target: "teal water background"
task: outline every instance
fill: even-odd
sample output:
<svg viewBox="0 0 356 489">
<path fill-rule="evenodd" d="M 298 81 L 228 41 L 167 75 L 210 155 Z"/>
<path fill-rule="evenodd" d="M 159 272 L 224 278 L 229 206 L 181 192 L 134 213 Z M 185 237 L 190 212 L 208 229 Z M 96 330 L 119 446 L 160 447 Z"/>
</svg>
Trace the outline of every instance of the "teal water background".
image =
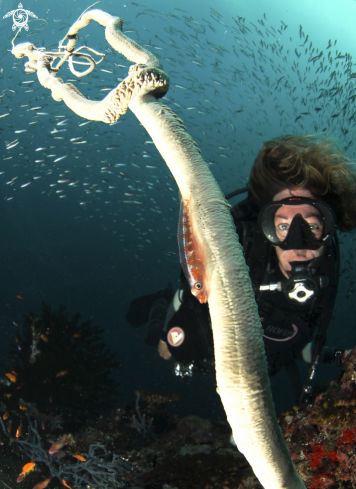
<svg viewBox="0 0 356 489">
<path fill-rule="evenodd" d="M 122 406 L 134 398 L 135 389 L 163 389 L 181 392 L 181 413 L 222 418 L 223 414 L 213 378 L 197 376 L 184 386 L 172 375 L 171 367 L 143 342 L 143 329 L 134 330 L 125 322 L 124 315 L 132 299 L 165 287 L 169 281 L 177 288 L 179 275 L 176 233 L 179 204 L 175 182 L 145 131 L 129 112 L 115 125 L 85 121 L 73 113 L 61 102 L 55 102 L 33 74 L 24 73 L 24 62 L 11 55 L 12 19 L 2 17 L 8 12 L 18 8 L 18 1 L 0 0 L 0 355 L 5 355 L 23 315 L 31 311 L 39 313 L 43 301 L 57 306 L 64 303 L 70 313 L 80 312 L 82 316 L 104 327 L 106 340 L 115 351 L 122 365 L 116 374 L 120 386 Z M 158 56 L 172 81 L 165 101 L 184 121 L 225 194 L 246 184 L 251 166 L 264 141 L 283 134 L 306 134 L 323 133 L 335 139 L 350 158 L 354 159 L 355 108 L 353 72 L 356 64 L 356 1 L 246 2 L 178 1 L 120 2 L 105 0 L 94 6 L 124 19 L 124 33 Z M 118 54 L 108 50 L 102 27 L 92 24 L 80 32 L 78 46 L 85 44 L 106 54 L 106 58 L 90 76 L 76 80 L 65 65 L 58 74 L 66 81 L 71 80 L 87 98 L 100 100 L 127 75 L 129 63 Z M 22 30 L 15 42 L 31 42 L 48 50 L 56 47 L 69 27 L 90 4 L 82 0 L 57 2 L 27 0 L 22 6 L 48 22 L 46 28 L 41 20 L 29 23 L 29 31 Z M 353 235 L 341 237 L 342 264 L 340 288 L 327 343 L 352 348 L 356 342 L 354 240 Z M 272 379 L 278 409 L 286 408 L 292 401 L 292 392 L 283 373 Z M 322 375 L 334 375 L 338 370 L 323 368 Z"/>
</svg>

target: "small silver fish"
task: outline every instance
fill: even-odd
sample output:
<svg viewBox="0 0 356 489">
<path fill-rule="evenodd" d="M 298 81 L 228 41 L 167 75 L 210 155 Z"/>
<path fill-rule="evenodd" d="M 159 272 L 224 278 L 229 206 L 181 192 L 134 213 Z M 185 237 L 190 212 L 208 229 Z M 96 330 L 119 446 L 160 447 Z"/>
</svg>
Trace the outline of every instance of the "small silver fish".
<svg viewBox="0 0 356 489">
<path fill-rule="evenodd" d="M 13 184 L 18 177 L 14 177 L 13 179 L 5 183 L 8 184 L 6 185 Z"/>
<path fill-rule="evenodd" d="M 68 131 L 66 130 L 68 129 L 62 129 L 58 130 L 55 128 L 51 131 L 49 132 L 52 134 Z"/>
<path fill-rule="evenodd" d="M 68 155 L 66 155 L 55 159 L 54 162 L 55 163 L 60 161 L 66 158 Z"/>
<path fill-rule="evenodd" d="M 19 141 L 18 141 L 14 143 L 7 146 L 6 145 L 6 150 L 11 149 L 18 145 L 19 143 Z"/>
</svg>

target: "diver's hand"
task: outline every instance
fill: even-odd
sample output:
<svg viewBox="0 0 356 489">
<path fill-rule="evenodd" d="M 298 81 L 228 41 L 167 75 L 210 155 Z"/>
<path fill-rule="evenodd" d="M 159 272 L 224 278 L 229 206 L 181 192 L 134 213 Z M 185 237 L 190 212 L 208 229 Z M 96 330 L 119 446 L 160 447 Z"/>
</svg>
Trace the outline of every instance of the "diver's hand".
<svg viewBox="0 0 356 489">
<path fill-rule="evenodd" d="M 166 360 L 168 360 L 172 358 L 172 357 L 171 353 L 170 353 L 166 342 L 160 339 L 158 346 L 158 352 L 161 357 Z"/>
</svg>

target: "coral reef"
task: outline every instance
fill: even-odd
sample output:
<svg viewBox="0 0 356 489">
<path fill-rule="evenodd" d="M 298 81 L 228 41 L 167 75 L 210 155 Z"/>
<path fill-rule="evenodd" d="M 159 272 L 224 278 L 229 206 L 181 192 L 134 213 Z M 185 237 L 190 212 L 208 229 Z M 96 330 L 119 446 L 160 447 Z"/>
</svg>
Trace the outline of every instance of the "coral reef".
<svg viewBox="0 0 356 489">
<path fill-rule="evenodd" d="M 132 422 L 130 426 L 136 429 L 144 437 L 149 436 L 153 436 L 152 424 L 154 423 L 154 432 L 159 433 L 163 431 L 166 431 L 169 424 L 169 418 L 166 404 L 169 403 L 176 402 L 180 399 L 178 394 L 164 391 L 152 390 L 135 390 L 136 397 L 135 412 L 132 417 Z"/>
<path fill-rule="evenodd" d="M 108 418 L 99 417 L 90 421 L 75 433 L 62 432 L 55 435 L 48 430 L 37 429 L 37 422 L 30 417 L 20 438 L 10 437 L 5 423 L 0 418 L 0 446 L 0 467 L 5 469 L 0 474 L 0 479 L 12 487 L 24 464 L 30 461 L 36 462 L 36 469 L 21 484 L 21 489 L 30 489 L 38 482 L 53 477 L 48 488 L 60 487 L 63 478 L 72 489 L 86 486 L 102 488 L 123 487 L 134 489 L 191 489 L 236 488 L 246 469 L 251 476 L 252 472 L 243 456 L 229 442 L 231 431 L 227 422 L 212 422 L 193 415 L 181 419 L 176 415 L 170 415 L 161 401 L 158 414 L 153 412 L 147 401 L 138 401 L 138 395 L 136 401 L 124 409 L 115 409 Z M 134 416 L 139 417 L 137 410 L 138 405 L 141 417 L 146 415 L 151 429 L 147 432 L 140 430 L 131 422 Z M 176 395 L 162 392 L 158 398 L 156 391 L 146 392 L 148 399 L 177 399 Z M 54 442 L 64 439 L 68 441 L 58 452 L 51 455 L 47 452 Z M 87 460 L 83 462 L 74 459 L 79 455 Z"/>
<path fill-rule="evenodd" d="M 245 459 L 230 443 L 231 430 L 226 422 L 215 423 L 192 415 L 180 420 L 172 416 L 167 430 L 154 438 L 147 438 L 145 446 L 135 446 L 127 447 L 127 458 L 130 464 L 146 474 L 134 482 L 134 487 L 141 487 L 145 489 L 159 489 L 173 487 L 180 489 L 213 489 L 217 488 L 260 489 L 262 488 Z M 332 381 L 327 389 L 316 397 L 306 409 L 301 409 L 296 406 L 279 417 L 284 437 L 298 471 L 308 489 L 328 488 L 354 488 L 356 484 L 356 348 L 344 360 L 344 368 L 338 379 Z"/>
<path fill-rule="evenodd" d="M 309 489 L 325 488 L 335 486 L 349 487 L 344 483 L 356 484 L 356 347 L 345 360 L 344 369 L 340 378 L 331 382 L 329 387 L 325 392 L 318 395 L 313 404 L 308 406 L 303 412 L 296 409 L 294 413 L 286 413 L 281 423 L 285 439 L 290 450 L 298 471 Z"/>
<path fill-rule="evenodd" d="M 101 339 L 102 329 L 91 324 L 91 321 L 81 322 L 79 313 L 70 318 L 62 305 L 57 311 L 52 311 L 51 306 L 43 303 L 41 316 L 37 317 L 31 313 L 24 317 L 24 323 L 19 327 L 5 369 L 6 377 L 0 384 L 0 391 L 5 399 L 0 408 L 3 417 L 7 412 L 12 420 L 15 414 L 17 418 L 14 427 L 23 420 L 25 411 L 45 424 L 72 423 L 80 424 L 88 419 L 110 411 L 115 406 L 118 396 L 117 383 L 112 376 L 112 371 L 120 365 L 114 358 L 114 353 L 110 352 Z"/>
<path fill-rule="evenodd" d="M 246 471 L 252 478 L 252 472 L 245 458 L 230 443 L 231 430 L 227 422 L 212 422 L 195 415 L 191 415 L 181 419 L 176 415 L 167 416 L 165 431 L 161 420 L 159 427 L 161 433 L 157 433 L 155 422 L 150 426 L 154 436 L 145 436 L 131 424 L 133 410 L 131 405 L 127 409 L 116 409 L 109 418 L 98 420 L 81 432 L 75 435 L 76 447 L 86 450 L 87 444 L 98 438 L 105 439 L 107 449 L 116 453 L 125 453 L 125 458 L 132 468 L 137 470 L 142 475 L 138 477 L 127 478 L 126 483 L 128 488 L 157 489 L 169 488 L 188 489 L 236 489 Z M 144 413 L 145 405 L 140 406 Z"/>
<path fill-rule="evenodd" d="M 175 402 L 179 401 L 179 394 L 164 391 L 152 390 L 151 391 L 145 390 L 136 390 L 135 393 L 141 400 L 146 402 L 150 406 L 153 411 L 156 411 L 158 407 L 166 404 L 167 403 Z"/>
<path fill-rule="evenodd" d="M 84 487 L 95 487 L 100 489 L 125 487 L 125 482 L 128 477 L 131 478 L 137 475 L 128 463 L 120 455 L 109 453 L 105 446 L 99 443 L 90 444 L 87 453 L 80 454 L 75 454 L 60 450 L 54 451 L 51 450 L 47 451 L 43 448 L 43 442 L 37 430 L 37 423 L 28 418 L 27 426 L 29 431 L 28 435 L 22 439 L 11 439 L 10 441 L 18 446 L 20 451 L 24 453 L 31 461 L 41 466 L 43 472 L 50 476 L 68 484 L 73 484 L 75 488 Z M 75 443 L 74 439 L 71 435 L 67 435 L 64 442 L 60 443 L 61 449 L 63 444 L 70 445 L 75 449 Z M 5 435 L 8 435 L 3 421 L 0 418 L 0 424 Z"/>
<path fill-rule="evenodd" d="M 72 428 L 65 418 L 71 419 L 76 412 L 73 405 L 54 400 L 59 391 L 51 390 L 58 380 L 69 378 L 76 365 L 73 359 L 71 365 L 54 361 L 55 367 L 39 377 L 47 394 L 39 399 L 26 388 L 25 378 L 31 383 L 31 374 L 25 377 L 24 368 L 33 369 L 44 358 L 48 364 L 47 349 L 53 340 L 60 341 L 55 332 L 55 325 L 32 317 L 27 326 L 30 332 L 18 338 L 19 354 L 15 355 L 13 370 L 7 372 L 0 387 L 5 393 L 4 401 L 0 406 L 2 416 L 0 434 L 0 480 L 12 487 L 24 464 L 35 461 L 36 467 L 21 484 L 22 489 L 29 489 L 40 482 L 50 489 L 65 483 L 73 487 L 156 489 L 262 489 L 244 457 L 230 442 L 231 430 L 227 422 L 215 422 L 192 415 L 182 418 L 168 411 L 167 404 L 179 401 L 179 397 L 172 392 L 136 390 L 136 399 L 125 408 L 117 408 L 108 416 L 89 416 L 85 409 L 85 422 Z M 330 488 L 334 489 L 343 488 L 354 489 L 356 485 L 356 347 L 344 360 L 343 372 L 334 380 L 304 409 L 295 406 L 278 417 L 286 443 L 298 472 L 308 489 Z M 75 317 L 71 326 L 64 330 L 65 341 L 78 347 L 74 340 L 83 339 L 83 344 L 88 345 L 85 335 L 92 330 L 79 325 L 79 318 Z M 59 368 L 69 373 L 56 378 L 54 374 Z M 98 340 L 97 332 L 91 336 L 94 346 Z M 52 453 L 52 446 L 60 443 L 60 449 Z M 112 364 L 109 355 L 102 365 Z M 45 403 L 48 395 L 53 396 L 52 403 Z M 56 313 L 62 322 L 63 309 Z M 42 334 L 48 335 L 48 342 L 40 338 Z M 46 315 L 53 318 L 53 313 L 47 309 Z M 84 362 L 84 352 L 79 349 L 81 358 Z M 91 369 L 90 349 L 88 364 Z M 81 336 L 73 337 L 75 330 Z M 100 372 L 109 372 L 107 367 Z M 106 388 L 111 392 L 111 383 Z"/>
</svg>

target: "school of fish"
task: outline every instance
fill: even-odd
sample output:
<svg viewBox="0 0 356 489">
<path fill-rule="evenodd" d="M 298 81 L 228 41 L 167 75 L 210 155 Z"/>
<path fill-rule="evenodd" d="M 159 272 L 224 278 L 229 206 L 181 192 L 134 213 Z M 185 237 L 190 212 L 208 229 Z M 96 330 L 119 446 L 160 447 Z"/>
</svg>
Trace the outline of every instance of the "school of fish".
<svg viewBox="0 0 356 489">
<path fill-rule="evenodd" d="M 240 16 L 238 8 L 227 16 L 210 7 L 200 18 L 179 7 L 158 10 L 140 3 L 131 2 L 125 11 L 125 32 L 161 59 L 172 81 L 167 101 L 184 120 L 190 132 L 202 151 L 221 187 L 227 193 L 246 181 L 249 169 L 263 141 L 283 133 L 307 133 L 324 132 L 339 139 L 344 149 L 351 152 L 353 144 L 351 130 L 356 114 L 353 105 L 356 95 L 352 56 L 334 40 L 325 38 L 324 44 L 316 46 L 312 33 L 306 33 L 301 25 L 291 26 L 279 19 L 270 18 L 265 14 L 248 18 Z M 144 225 L 150 215 L 164 219 L 168 239 L 175 239 L 175 222 L 178 203 L 175 184 L 151 141 L 142 127 L 131 116 L 103 130 L 99 123 L 82 120 L 73 114 L 62 104 L 54 103 L 33 75 L 24 74 L 22 61 L 13 61 L 9 52 L 1 65 L 0 116 L 1 154 L 0 182 L 2 198 L 7 202 L 21 198 L 20 192 L 28 192 L 23 199 L 37 195 L 52 199 L 69 200 L 73 208 L 73 219 L 83 220 L 99 216 L 102 220 L 107 212 L 121 218 L 127 206 L 134 206 L 138 214 L 137 220 L 124 219 L 119 231 L 103 222 L 102 231 L 119 235 L 124 244 L 127 229 L 140 227 L 134 253 L 141 258 L 147 248 L 153 246 L 157 238 L 152 225 Z M 120 59 L 106 43 L 100 46 L 106 58 L 91 75 L 77 80 L 69 74 L 67 81 L 72 82 L 90 99 L 109 90 L 125 77 L 129 63 Z M 59 32 L 69 26 L 72 20 L 71 14 L 63 19 L 55 19 Z M 128 143 L 131 133 L 135 133 L 135 146 Z M 39 33 L 35 40 L 41 45 L 46 45 Z M 145 24 L 156 21 L 154 31 Z M 8 46 L 12 35 L 8 32 Z"/>
</svg>

